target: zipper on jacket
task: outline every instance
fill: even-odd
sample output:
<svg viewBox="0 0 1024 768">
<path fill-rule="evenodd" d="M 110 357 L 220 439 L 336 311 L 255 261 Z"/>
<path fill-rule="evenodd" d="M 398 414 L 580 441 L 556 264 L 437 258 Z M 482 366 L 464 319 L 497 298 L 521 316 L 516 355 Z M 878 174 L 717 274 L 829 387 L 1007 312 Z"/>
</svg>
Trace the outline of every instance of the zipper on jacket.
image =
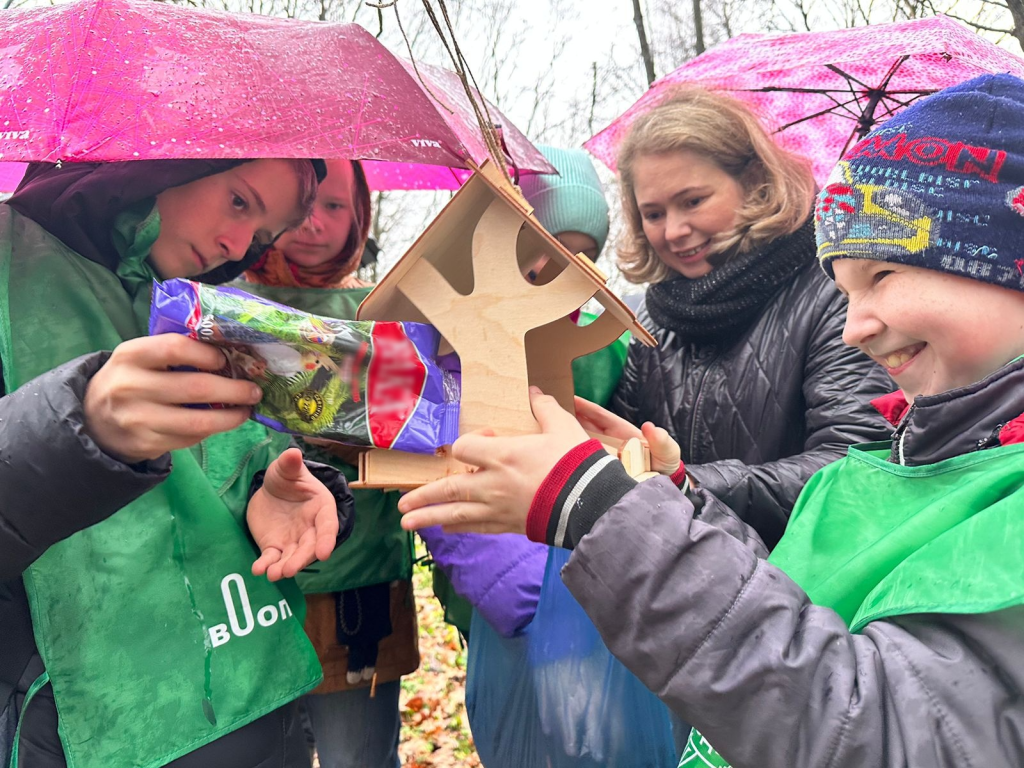
<svg viewBox="0 0 1024 768">
<path fill-rule="evenodd" d="M 914 408 L 912 403 L 910 407 L 894 433 L 894 452 L 898 465 L 906 466 L 904 447 L 904 442 Z"/>
<path fill-rule="evenodd" d="M 710 369 L 717 356 L 714 352 L 708 354 L 707 362 L 701 375 L 697 388 L 691 420 L 690 438 L 688 448 L 690 456 L 690 460 L 694 463 L 699 463 L 695 454 L 695 445 L 697 424 L 701 401 L 703 394 L 703 388 Z M 698 357 L 696 353 L 697 345 L 693 344 L 691 347 L 691 356 L 696 362 Z"/>
</svg>

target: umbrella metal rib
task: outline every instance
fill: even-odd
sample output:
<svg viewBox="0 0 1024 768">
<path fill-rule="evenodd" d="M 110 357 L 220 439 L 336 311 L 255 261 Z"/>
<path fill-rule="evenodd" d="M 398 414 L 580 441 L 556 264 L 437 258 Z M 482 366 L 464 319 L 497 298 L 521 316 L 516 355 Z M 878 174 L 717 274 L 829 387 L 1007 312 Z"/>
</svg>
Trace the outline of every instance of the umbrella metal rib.
<svg viewBox="0 0 1024 768">
<path fill-rule="evenodd" d="M 871 86 L 833 64 L 825 64 L 827 68 L 842 77 L 848 86 L 844 89 L 791 88 L 783 86 L 771 86 L 749 89 L 736 89 L 751 92 L 783 92 L 817 94 L 825 97 L 834 102 L 832 106 L 793 120 L 778 128 L 774 133 L 779 133 L 799 124 L 830 114 L 855 120 L 857 124 L 845 143 L 842 154 L 847 150 L 854 139 L 863 138 L 880 119 L 893 115 L 898 108 L 905 107 L 920 97 L 935 93 L 934 89 L 888 91 L 888 86 L 900 67 L 910 56 L 904 55 L 896 60 L 883 77 L 878 86 Z M 837 94 L 850 95 L 848 99 L 841 101 Z M 885 110 L 881 115 L 876 114 L 880 106 Z M 886 100 L 895 102 L 896 107 L 886 104 Z M 896 96 L 910 96 L 905 101 Z M 851 105 L 857 105 L 859 109 L 851 109 Z"/>
</svg>

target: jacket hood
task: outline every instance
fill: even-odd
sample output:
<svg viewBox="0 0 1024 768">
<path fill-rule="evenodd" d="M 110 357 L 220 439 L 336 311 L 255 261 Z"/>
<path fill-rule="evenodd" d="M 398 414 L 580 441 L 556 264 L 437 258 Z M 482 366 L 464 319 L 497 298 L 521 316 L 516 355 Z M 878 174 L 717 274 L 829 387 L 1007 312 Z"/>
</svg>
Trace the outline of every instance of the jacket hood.
<svg viewBox="0 0 1024 768">
<path fill-rule="evenodd" d="M 119 255 L 112 238 L 119 213 L 169 188 L 186 184 L 201 178 L 228 170 L 247 161 L 234 159 L 206 160 L 145 160 L 108 163 L 65 163 L 61 166 L 45 163 L 32 163 L 17 190 L 8 202 L 18 212 L 33 220 L 80 255 L 113 271 L 117 270 Z M 217 284 L 234 278 L 247 267 L 251 259 L 226 264 L 202 276 L 202 282 Z"/>
</svg>

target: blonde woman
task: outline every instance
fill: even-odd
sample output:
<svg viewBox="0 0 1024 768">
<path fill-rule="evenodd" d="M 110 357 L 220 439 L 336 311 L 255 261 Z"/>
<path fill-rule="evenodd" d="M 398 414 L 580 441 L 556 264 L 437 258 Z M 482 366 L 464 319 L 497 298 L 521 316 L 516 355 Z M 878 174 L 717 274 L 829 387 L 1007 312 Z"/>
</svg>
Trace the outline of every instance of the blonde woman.
<svg viewBox="0 0 1024 768">
<path fill-rule="evenodd" d="M 890 429 L 869 402 L 893 389 L 887 375 L 863 353 L 842 343 L 846 301 L 816 263 L 812 208 L 815 186 L 806 161 L 779 148 L 747 107 L 730 97 L 697 89 L 683 89 L 637 120 L 620 149 L 619 169 L 626 230 L 619 251 L 620 266 L 630 281 L 649 284 L 640 317 L 659 340 L 654 349 L 633 344 L 611 408 L 636 426 L 646 421 L 665 427 L 680 445 L 690 481 L 725 501 L 773 547 L 782 534 L 799 491 L 814 472 L 845 454 L 848 444 L 885 439 Z"/>
</svg>

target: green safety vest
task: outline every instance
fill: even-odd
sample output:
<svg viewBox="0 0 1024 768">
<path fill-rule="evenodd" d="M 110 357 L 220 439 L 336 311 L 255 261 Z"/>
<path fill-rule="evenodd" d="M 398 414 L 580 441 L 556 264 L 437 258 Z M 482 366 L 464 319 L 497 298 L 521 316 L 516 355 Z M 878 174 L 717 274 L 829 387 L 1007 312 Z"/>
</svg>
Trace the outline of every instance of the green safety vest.
<svg viewBox="0 0 1024 768">
<path fill-rule="evenodd" d="M 401 515 L 398 510 L 399 493 L 367 489 L 352 490 L 357 512 L 352 534 L 326 561 L 315 564 L 297 576 L 296 580 L 303 592 L 308 594 L 343 591 L 398 580 L 409 580 L 412 574 L 413 536 L 400 527 Z M 313 314 L 340 319 L 354 319 L 359 305 L 373 288 L 332 289 L 281 287 L 236 281 L 232 286 L 287 306 L 294 307 Z M 303 450 L 307 458 L 332 465 L 344 474 L 350 483 L 358 480 L 358 470 L 317 446 L 305 443 Z"/>
<path fill-rule="evenodd" d="M 627 331 L 609 345 L 590 354 L 572 360 L 572 368 L 575 394 L 604 407 L 611 399 L 621 377 L 628 355 L 628 348 L 631 334 Z M 578 324 L 584 326 L 591 324 L 599 316 L 588 312 L 581 312 Z"/>
<path fill-rule="evenodd" d="M 304 601 L 293 581 L 273 583 L 250 574 L 258 550 L 248 536 L 244 518 L 252 474 L 268 466 L 289 439 L 250 421 L 235 431 L 213 436 L 191 450 L 173 451 L 173 471 L 165 481 L 107 519 L 51 546 L 24 574 L 36 642 L 46 670 L 30 693 L 50 681 L 58 712 L 60 737 L 69 768 L 157 768 L 251 722 L 314 688 L 323 677 L 317 657 L 303 630 Z M 8 393 L 64 362 L 146 333 L 152 272 L 145 259 L 160 229 L 155 208 L 121 215 L 114 233 L 123 259 L 116 274 L 76 254 L 29 219 L 0 204 L 0 356 Z"/>
<path fill-rule="evenodd" d="M 1024 443 L 977 451 L 925 466 L 903 466 L 889 462 L 890 443 L 874 443 L 849 448 L 848 456 L 820 470 L 809 480 L 798 500 L 784 536 L 769 559 L 802 587 L 813 603 L 835 609 L 855 634 L 872 621 L 904 615 L 928 613 L 968 614 L 989 613 L 1024 603 Z M 697 732 L 693 732 L 679 766 L 728 766 L 727 762 Z"/>
</svg>

